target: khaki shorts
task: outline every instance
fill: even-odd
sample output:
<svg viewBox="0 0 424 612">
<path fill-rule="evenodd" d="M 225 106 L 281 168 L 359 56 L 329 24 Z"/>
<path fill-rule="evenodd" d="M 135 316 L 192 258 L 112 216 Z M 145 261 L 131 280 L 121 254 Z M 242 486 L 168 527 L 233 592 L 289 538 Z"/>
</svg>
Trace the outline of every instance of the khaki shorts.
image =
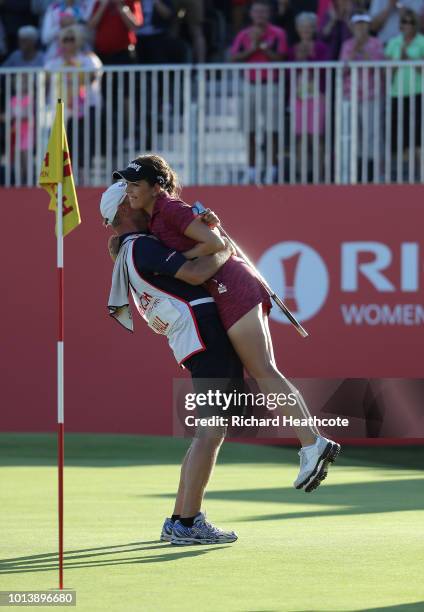
<svg viewBox="0 0 424 612">
<path fill-rule="evenodd" d="M 175 9 L 178 15 L 179 11 L 184 11 L 185 14 L 183 18 L 183 21 L 192 27 L 201 26 L 204 20 L 204 4 L 203 0 L 173 0 Z"/>
</svg>

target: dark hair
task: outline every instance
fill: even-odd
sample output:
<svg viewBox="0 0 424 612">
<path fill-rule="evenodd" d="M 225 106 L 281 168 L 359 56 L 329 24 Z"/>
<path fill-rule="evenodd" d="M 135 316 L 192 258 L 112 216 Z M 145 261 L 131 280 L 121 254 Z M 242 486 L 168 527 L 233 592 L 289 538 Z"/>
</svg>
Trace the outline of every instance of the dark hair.
<svg viewBox="0 0 424 612">
<path fill-rule="evenodd" d="M 406 18 L 411 20 L 417 28 L 419 25 L 419 17 L 417 13 L 411 9 L 407 8 L 403 8 L 401 12 L 400 17 L 401 22 Z"/>
<path fill-rule="evenodd" d="M 152 154 L 138 156 L 134 161 L 148 170 L 151 175 L 155 177 L 150 180 L 146 179 L 152 186 L 157 183 L 170 195 L 174 197 L 179 197 L 181 191 L 181 187 L 177 173 L 175 172 L 164 158 L 158 155 Z"/>
<path fill-rule="evenodd" d="M 249 9 L 254 5 L 259 4 L 267 7 L 270 9 L 272 8 L 269 0 L 251 0 L 249 7 Z"/>
</svg>

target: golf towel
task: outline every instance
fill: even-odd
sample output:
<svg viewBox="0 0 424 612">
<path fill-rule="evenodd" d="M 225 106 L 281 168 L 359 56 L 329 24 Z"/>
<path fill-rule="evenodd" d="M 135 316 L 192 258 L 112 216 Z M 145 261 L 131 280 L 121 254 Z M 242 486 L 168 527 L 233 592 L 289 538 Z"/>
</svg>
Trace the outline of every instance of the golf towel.
<svg viewBox="0 0 424 612">
<path fill-rule="evenodd" d="M 141 234 L 133 234 L 124 239 L 118 253 L 113 270 L 111 288 L 108 303 L 109 314 L 128 330 L 132 332 L 134 330 L 132 313 L 129 301 L 129 276 L 127 264 L 127 260 L 128 250 L 131 248 L 132 242 L 138 238 Z"/>
<path fill-rule="evenodd" d="M 213 302 L 213 297 L 206 297 L 194 300 L 190 302 L 177 296 L 170 294 L 153 284 L 153 279 L 148 280 L 136 269 L 133 257 L 134 242 L 144 234 L 131 234 L 122 243 L 115 264 L 112 277 L 112 283 L 108 306 L 110 315 L 128 330 L 133 332 L 133 321 L 131 309 L 129 303 L 130 292 L 136 307 L 141 316 L 155 333 L 166 336 L 170 346 L 178 363 L 182 364 L 188 357 L 206 349 L 198 329 L 193 308 L 205 303 Z"/>
</svg>

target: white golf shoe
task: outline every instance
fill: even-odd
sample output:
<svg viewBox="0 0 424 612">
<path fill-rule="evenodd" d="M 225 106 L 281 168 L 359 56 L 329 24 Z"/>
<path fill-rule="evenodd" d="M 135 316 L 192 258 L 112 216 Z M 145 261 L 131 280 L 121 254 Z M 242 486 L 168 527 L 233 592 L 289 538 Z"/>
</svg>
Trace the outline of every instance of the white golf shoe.
<svg viewBox="0 0 424 612">
<path fill-rule="evenodd" d="M 301 448 L 299 452 L 300 460 L 300 470 L 297 478 L 294 483 L 294 488 L 299 489 L 304 488 L 305 492 L 311 492 L 316 489 L 327 476 L 329 464 L 334 462 L 340 451 L 340 445 L 333 441 L 319 435 L 314 445 L 305 448 Z"/>
</svg>

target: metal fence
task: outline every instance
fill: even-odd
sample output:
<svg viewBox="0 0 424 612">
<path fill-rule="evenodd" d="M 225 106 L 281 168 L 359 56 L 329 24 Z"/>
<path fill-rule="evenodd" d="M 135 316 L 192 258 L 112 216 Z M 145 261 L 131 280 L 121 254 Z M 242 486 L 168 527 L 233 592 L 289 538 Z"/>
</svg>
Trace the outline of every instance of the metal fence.
<svg viewBox="0 0 424 612">
<path fill-rule="evenodd" d="M 7 186 L 32 186 L 36 183 L 52 122 L 56 98 L 61 96 L 65 103 L 65 118 L 76 184 L 94 186 L 109 184 L 113 168 L 121 167 L 139 153 L 153 151 L 165 156 L 178 172 L 184 184 L 298 184 L 415 183 L 424 181 L 424 95 L 424 63 L 405 61 L 397 62 L 336 63 L 232 64 L 157 66 L 105 67 L 94 73 L 83 73 L 70 67 L 58 73 L 23 69 L 0 69 L 0 184 Z"/>
</svg>

